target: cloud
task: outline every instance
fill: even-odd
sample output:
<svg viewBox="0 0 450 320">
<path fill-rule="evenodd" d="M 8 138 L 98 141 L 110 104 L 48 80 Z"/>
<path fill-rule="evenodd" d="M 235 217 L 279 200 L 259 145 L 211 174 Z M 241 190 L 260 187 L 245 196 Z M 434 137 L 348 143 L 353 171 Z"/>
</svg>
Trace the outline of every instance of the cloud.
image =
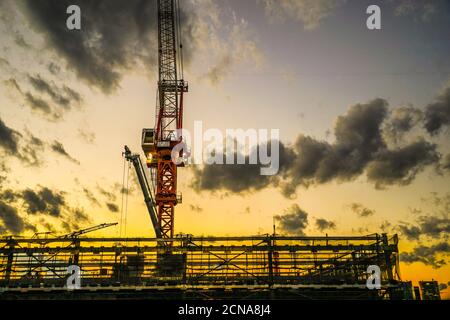
<svg viewBox="0 0 450 320">
<path fill-rule="evenodd" d="M 447 264 L 445 257 L 450 253 L 450 245 L 446 242 L 440 242 L 436 244 L 429 246 L 418 246 L 411 252 L 404 253 L 400 255 L 400 260 L 408 264 L 416 262 L 420 262 L 426 265 L 429 265 L 436 269 L 441 267 Z M 438 254 L 444 256 L 444 258 L 437 258 Z"/>
<path fill-rule="evenodd" d="M 84 141 L 89 144 L 94 144 L 96 139 L 96 135 L 95 133 L 84 128 L 79 128 L 78 131 L 78 136 Z"/>
<path fill-rule="evenodd" d="M 334 130 L 336 140 L 334 144 L 301 135 L 297 139 L 293 147 L 294 157 L 287 173 L 290 178 L 285 187 L 285 194 L 294 191 L 299 185 L 308 186 L 312 184 L 319 184 L 328 182 L 334 179 L 341 181 L 349 181 L 363 173 L 366 166 L 375 156 L 379 150 L 385 147 L 380 127 L 387 115 L 387 101 L 380 99 L 376 99 L 364 104 L 353 105 L 346 114 L 337 118 Z"/>
<path fill-rule="evenodd" d="M 51 145 L 51 147 L 52 151 L 64 157 L 77 164 L 80 164 L 80 162 L 71 156 L 65 149 L 62 143 L 58 141 L 55 140 Z"/>
<path fill-rule="evenodd" d="M 376 158 L 367 166 L 367 174 L 368 180 L 374 182 L 377 188 L 381 188 L 387 185 L 407 185 L 411 183 L 419 172 L 424 170 L 426 166 L 438 163 L 439 159 L 439 154 L 436 149 L 436 145 L 423 140 L 420 140 L 404 147 L 393 150 L 389 150 L 387 149 L 380 151 Z"/>
<path fill-rule="evenodd" d="M 426 129 L 431 135 L 435 135 L 439 133 L 444 127 L 447 128 L 450 124 L 450 87 L 447 87 L 442 93 L 437 96 L 434 102 L 426 106 L 424 120 L 425 124 L 424 125 Z"/>
<path fill-rule="evenodd" d="M 101 206 L 100 203 L 94 195 L 93 192 L 86 188 L 83 188 L 83 192 L 86 198 L 89 200 L 91 204 L 97 206 Z"/>
<path fill-rule="evenodd" d="M 328 221 L 328 220 L 322 218 L 318 218 L 317 220 L 316 218 L 316 228 L 320 231 L 322 232 L 326 230 L 335 229 L 336 227 L 336 223 L 332 221 Z"/>
<path fill-rule="evenodd" d="M 203 207 L 202 209 L 199 205 L 195 205 L 191 204 L 189 206 L 190 210 L 196 213 L 200 213 L 203 212 Z"/>
<path fill-rule="evenodd" d="M 77 105 L 81 103 L 82 99 L 81 95 L 72 89 L 68 88 L 67 86 L 63 86 L 62 89 L 58 88 L 55 83 L 51 81 L 45 80 L 39 75 L 33 76 L 28 75 L 28 80 L 35 90 L 41 93 L 45 93 L 51 98 L 54 103 L 63 108 L 67 110 L 70 109 L 73 105 Z"/>
<path fill-rule="evenodd" d="M 263 64 L 265 59 L 263 54 L 259 49 L 255 40 L 252 40 L 256 37 L 250 32 L 247 21 L 243 20 L 238 21 L 234 16 L 234 19 L 232 28 L 225 42 L 216 43 L 217 59 L 207 72 L 206 77 L 213 85 L 217 85 L 232 72 L 235 67 L 246 62 L 257 68 L 261 67 Z"/>
<path fill-rule="evenodd" d="M 100 193 L 103 196 L 111 202 L 115 202 L 117 198 L 116 194 L 115 194 L 112 192 L 106 190 L 99 186 L 97 186 L 97 189 Z"/>
<path fill-rule="evenodd" d="M 4 80 L 3 83 L 7 88 L 11 90 L 11 92 L 16 92 L 20 95 L 27 106 L 32 110 L 43 116 L 47 119 L 52 121 L 60 119 L 61 115 L 54 112 L 48 102 L 41 98 L 36 96 L 32 93 L 28 91 L 24 91 L 17 81 L 17 79 L 9 78 L 8 80 Z"/>
<path fill-rule="evenodd" d="M 392 225 L 389 221 L 385 221 L 381 223 L 380 228 L 383 232 L 389 232 L 389 230 L 391 230 Z"/>
<path fill-rule="evenodd" d="M 79 93 L 65 85 L 58 87 L 53 81 L 44 79 L 40 75 L 32 76 L 28 74 L 25 77 L 29 85 L 33 88 L 35 92 L 32 92 L 22 89 L 23 84 L 19 84 L 17 79 L 11 78 L 2 82 L 5 86 L 13 91 L 18 93 L 28 107 L 50 121 L 54 121 L 61 120 L 65 112 L 72 110 L 76 106 L 80 106 L 83 101 L 82 97 Z M 46 98 L 50 98 L 52 102 L 48 101 Z M 42 95 L 48 96 L 44 99 Z M 54 108 L 56 104 L 59 108 Z M 7 73 L 13 72 L 12 70 Z"/>
<path fill-rule="evenodd" d="M 152 37 L 156 29 L 156 5 L 154 0 L 147 1 L 133 0 L 128 1 L 114 0 L 99 0 L 93 4 L 90 0 L 31 1 L 23 1 L 22 9 L 37 32 L 42 34 L 49 47 L 57 53 L 66 63 L 68 68 L 75 72 L 78 78 L 90 85 L 99 88 L 105 93 L 109 93 L 118 88 L 122 73 L 140 64 L 153 71 L 156 64 L 156 38 Z M 66 28 L 67 7 L 73 4 L 79 5 L 82 12 L 82 30 L 78 32 L 72 32 Z"/>
<path fill-rule="evenodd" d="M 83 227 L 81 226 L 84 225 L 88 223 L 91 223 L 89 216 L 85 213 L 83 209 L 79 208 L 72 208 L 68 210 L 68 213 L 65 218 L 61 225 L 64 230 L 69 233 L 79 230 Z"/>
<path fill-rule="evenodd" d="M 60 116 L 52 111 L 52 110 L 48 102 L 40 98 L 35 96 L 31 93 L 30 92 L 26 92 L 25 94 L 24 92 L 24 98 L 28 106 L 29 105 L 30 106 L 32 110 L 37 111 L 46 116 L 50 119 L 55 120 L 56 120 L 61 117 Z"/>
<path fill-rule="evenodd" d="M 5 158 L 8 157 L 15 157 L 22 161 L 23 164 L 31 166 L 40 166 L 42 162 L 40 154 L 44 149 L 44 142 L 40 139 L 36 137 L 26 130 L 23 134 L 7 126 L 4 121 L 0 118 L 0 149 L 3 150 Z"/>
<path fill-rule="evenodd" d="M 444 159 L 444 161 L 442 166 L 443 170 L 444 168 L 445 170 L 450 172 L 450 154 L 447 154 Z"/>
<path fill-rule="evenodd" d="M 18 213 L 16 208 L 13 207 L 1 200 L 0 201 L 0 220 L 3 224 L 3 229 L 0 225 L 0 233 L 4 232 L 7 230 L 15 234 L 19 234 L 26 229 L 35 230 L 35 228 L 24 220 Z"/>
<path fill-rule="evenodd" d="M 0 147 L 10 155 L 14 155 L 17 154 L 18 150 L 18 144 L 19 140 L 22 136 L 20 133 L 9 127 L 5 124 L 1 118 L 0 119 Z"/>
<path fill-rule="evenodd" d="M 391 139 L 394 143 L 398 143 L 402 139 L 405 134 L 409 132 L 414 128 L 418 126 L 423 119 L 423 112 L 420 110 L 411 106 L 405 107 L 400 107 L 393 110 L 385 126 L 384 131 L 388 139 Z"/>
<path fill-rule="evenodd" d="M 375 211 L 365 207 L 362 204 L 358 203 L 351 203 L 350 206 L 351 210 L 359 216 L 359 217 L 364 218 L 371 216 L 375 214 Z"/>
<path fill-rule="evenodd" d="M 429 22 L 432 19 L 433 15 L 437 13 L 440 9 L 439 2 L 426 0 L 425 1 L 407 0 L 391 0 L 392 3 L 394 1 L 395 5 L 394 10 L 394 14 L 398 16 L 412 16 L 416 20 L 420 20 L 425 22 Z"/>
<path fill-rule="evenodd" d="M 346 3 L 346 0 L 262 0 L 265 9 L 266 15 L 271 21 L 275 21 L 284 20 L 285 18 L 289 18 L 297 20 L 301 22 L 306 30 L 312 30 L 318 27 L 323 20 L 333 14 L 334 11 L 341 6 Z"/>
<path fill-rule="evenodd" d="M 58 74 L 61 69 L 73 72 L 77 78 L 89 86 L 99 89 L 106 94 L 110 94 L 120 87 L 121 78 L 129 72 L 145 70 L 146 74 L 155 74 L 157 70 L 158 52 L 157 29 L 157 0 L 130 0 L 125 2 L 121 0 L 97 0 L 94 5 L 91 0 L 43 0 L 39 1 L 25 0 L 20 3 L 19 8 L 29 23 L 43 38 L 48 48 L 58 56 L 65 66 L 59 67 L 59 63 L 47 63 L 52 74 Z M 257 67 L 261 64 L 263 56 L 246 21 L 237 17 L 236 13 L 231 10 L 223 10 L 214 0 L 189 0 L 181 2 L 180 8 L 181 38 L 183 46 L 184 68 L 189 69 L 195 60 L 200 61 L 200 68 L 191 69 L 216 84 L 241 63 L 248 63 Z M 82 15 L 82 29 L 78 33 L 66 29 L 66 8 L 72 4 L 80 5 Z M 232 19 L 232 24 L 222 25 L 223 19 Z"/>
<path fill-rule="evenodd" d="M 441 290 L 442 291 L 447 289 L 448 287 L 448 285 L 444 283 L 440 283 L 439 286 L 439 290 Z"/>
<path fill-rule="evenodd" d="M 416 226 L 414 226 L 402 225 L 402 224 L 398 226 L 398 227 L 401 233 L 405 236 L 410 240 L 418 240 L 421 234 L 421 230 L 420 228 Z"/>
<path fill-rule="evenodd" d="M 69 230 L 78 229 L 82 225 L 89 223 L 91 220 L 82 208 L 74 208 L 68 205 L 65 192 L 53 190 L 46 187 L 39 186 L 34 190 L 30 189 L 18 190 L 7 189 L 0 192 L 0 220 L 6 226 L 3 228 L 15 233 L 20 233 L 26 230 L 31 230 L 36 232 L 39 227 L 55 232 L 56 228 L 48 220 L 49 217 L 56 218 L 60 222 L 63 229 Z M 28 223 L 26 219 L 22 218 L 19 214 L 19 209 L 23 209 L 23 212 L 38 219 L 35 226 Z"/>
<path fill-rule="evenodd" d="M 378 188 L 394 185 L 408 185 L 426 166 L 437 164 L 439 160 L 439 154 L 436 149 L 437 146 L 421 139 L 399 147 L 389 148 L 383 137 L 383 125 L 389 115 L 387 102 L 382 99 L 375 99 L 366 103 L 351 106 L 345 115 L 339 116 L 335 123 L 334 130 L 335 142 L 331 143 L 300 134 L 292 146 L 286 146 L 280 142 L 280 168 L 278 176 L 259 176 L 259 165 L 207 165 L 202 168 L 195 168 L 192 186 L 197 190 L 207 190 L 211 191 L 226 190 L 235 193 L 260 190 L 269 186 L 280 187 L 283 194 L 288 197 L 292 197 L 299 186 L 307 187 L 334 181 L 340 182 L 351 181 L 366 173 L 368 181 L 372 183 Z"/>
<path fill-rule="evenodd" d="M 53 191 L 46 187 L 41 187 L 38 191 L 27 189 L 22 192 L 21 196 L 25 204 L 27 213 L 32 214 L 46 214 L 55 217 L 60 217 L 64 208 L 66 208 L 66 202 L 64 194 L 65 193 Z"/>
<path fill-rule="evenodd" d="M 119 208 L 116 204 L 112 203 L 108 203 L 110 202 L 106 203 L 106 205 L 109 211 L 114 212 L 112 213 L 116 213 L 119 212 Z"/>
<path fill-rule="evenodd" d="M 417 225 L 404 224 L 400 224 L 398 227 L 401 233 L 406 236 L 408 240 L 418 240 L 422 236 L 427 236 L 435 239 L 439 239 L 442 235 L 446 235 L 450 234 L 450 219 L 446 217 L 426 216 L 422 216 L 418 218 Z"/>
<path fill-rule="evenodd" d="M 10 78 L 2 83 L 8 88 L 14 92 L 16 92 L 20 95 L 27 106 L 33 111 L 39 114 L 48 120 L 53 121 L 60 120 L 62 116 L 61 114 L 54 111 L 49 103 L 45 100 L 31 92 L 23 90 L 21 86 L 15 78 Z"/>
<path fill-rule="evenodd" d="M 290 234 L 301 235 L 305 235 L 304 230 L 308 225 L 308 213 L 303 210 L 296 204 L 294 204 L 283 213 L 285 214 L 275 216 L 275 220 L 279 223 L 279 228 L 284 232 Z"/>
</svg>

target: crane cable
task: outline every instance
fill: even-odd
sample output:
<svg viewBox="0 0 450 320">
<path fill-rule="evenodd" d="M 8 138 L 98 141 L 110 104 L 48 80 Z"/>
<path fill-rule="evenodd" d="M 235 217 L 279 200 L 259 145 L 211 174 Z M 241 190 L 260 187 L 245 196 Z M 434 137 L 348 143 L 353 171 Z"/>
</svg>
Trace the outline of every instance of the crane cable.
<svg viewBox="0 0 450 320">
<path fill-rule="evenodd" d="M 184 80 L 184 74 L 183 53 L 183 47 L 181 35 L 181 23 L 180 12 L 179 0 L 175 0 L 175 11 L 176 29 L 177 37 L 179 48 L 179 59 L 180 70 L 181 80 Z"/>
<path fill-rule="evenodd" d="M 125 203 L 124 223 L 124 235 L 126 238 L 127 234 L 127 223 L 128 205 L 128 201 L 129 185 L 130 175 L 131 163 L 128 163 L 127 178 L 126 190 Z"/>
<path fill-rule="evenodd" d="M 119 237 L 122 237 L 122 225 L 123 221 L 124 205 L 124 195 L 125 191 L 124 187 L 125 183 L 125 176 L 126 160 L 124 156 L 123 171 L 122 183 L 121 194 L 122 194 L 121 201 L 121 213 L 120 218 Z"/>
</svg>

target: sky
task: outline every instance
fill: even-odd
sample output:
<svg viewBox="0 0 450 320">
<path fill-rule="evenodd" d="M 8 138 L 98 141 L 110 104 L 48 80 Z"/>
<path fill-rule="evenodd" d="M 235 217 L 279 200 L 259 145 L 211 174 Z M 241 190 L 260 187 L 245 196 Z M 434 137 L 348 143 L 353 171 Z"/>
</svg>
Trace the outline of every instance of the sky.
<svg viewBox="0 0 450 320">
<path fill-rule="evenodd" d="M 189 84 L 184 116 L 185 128 L 192 130 L 195 121 L 202 121 L 205 129 L 280 129 L 281 148 L 280 174 L 270 177 L 260 176 L 256 166 L 191 166 L 179 170 L 179 189 L 183 194 L 183 203 L 176 207 L 175 232 L 199 235 L 251 235 L 271 233 L 275 222 L 277 233 L 299 235 L 362 235 L 376 233 L 399 234 L 402 278 L 414 281 L 436 279 L 443 287 L 449 283 L 450 178 L 450 3 L 444 0 L 372 0 L 182 0 L 181 33 L 184 50 L 184 75 Z M 151 224 L 133 171 L 124 165 L 122 154 L 124 144 L 139 153 L 141 130 L 154 126 L 157 76 L 157 50 L 155 1 L 83 0 L 0 1 L 0 233 L 32 235 L 36 232 L 52 231 L 57 234 L 105 222 L 121 222 L 119 226 L 101 231 L 100 235 L 153 236 Z M 66 25 L 68 4 L 79 4 L 82 16 L 81 30 L 68 31 Z M 381 8 L 381 30 L 369 30 L 366 25 L 368 6 L 374 4 Z M 122 189 L 128 185 L 128 196 Z"/>
</svg>

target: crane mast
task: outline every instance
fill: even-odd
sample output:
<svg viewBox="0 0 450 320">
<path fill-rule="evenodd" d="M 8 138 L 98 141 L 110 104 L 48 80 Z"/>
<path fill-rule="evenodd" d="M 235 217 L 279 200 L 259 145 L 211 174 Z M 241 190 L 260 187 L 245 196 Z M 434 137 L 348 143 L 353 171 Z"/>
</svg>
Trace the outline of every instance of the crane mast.
<svg viewBox="0 0 450 320">
<path fill-rule="evenodd" d="M 147 159 L 147 165 L 150 169 L 155 189 L 155 210 L 157 214 L 158 228 L 162 238 L 174 238 L 174 222 L 175 206 L 182 201 L 177 192 L 177 167 L 183 167 L 184 163 L 174 164 L 172 157 L 173 148 L 183 140 L 179 130 L 182 129 L 183 113 L 183 96 L 188 90 L 188 85 L 183 78 L 182 47 L 180 39 L 179 11 L 178 0 L 157 0 L 158 22 L 158 51 L 159 71 L 155 127 L 151 129 L 143 129 L 142 142 L 142 147 Z"/>
</svg>

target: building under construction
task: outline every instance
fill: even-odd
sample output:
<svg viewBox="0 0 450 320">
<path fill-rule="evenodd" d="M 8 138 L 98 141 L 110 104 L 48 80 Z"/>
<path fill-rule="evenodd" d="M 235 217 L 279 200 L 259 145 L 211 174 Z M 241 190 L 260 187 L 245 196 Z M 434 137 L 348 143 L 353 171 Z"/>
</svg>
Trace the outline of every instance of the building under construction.
<svg viewBox="0 0 450 320">
<path fill-rule="evenodd" d="M 0 240 L 0 298 L 34 298 L 103 299 L 107 298 L 192 299 L 212 298 L 225 299 L 403 299 L 402 283 L 399 279 L 397 237 L 389 238 L 385 235 L 374 235 L 362 237 L 281 237 L 268 235 L 252 237 L 215 237 L 195 238 L 188 236 L 165 240 L 165 247 L 159 239 L 141 238 L 81 238 L 77 236 L 54 238 L 36 238 L 32 239 L 6 238 Z M 368 276 L 367 271 L 369 265 L 377 265 L 382 269 L 380 289 L 369 290 L 366 285 Z M 81 268 L 81 290 L 67 290 L 68 268 L 72 264 Z"/>
<path fill-rule="evenodd" d="M 398 238 L 378 234 L 361 237 L 286 237 L 272 235 L 248 237 L 208 237 L 176 236 L 174 229 L 175 206 L 182 201 L 177 189 L 177 170 L 185 165 L 184 149 L 175 149 L 184 142 L 180 132 L 183 126 L 184 94 L 188 92 L 188 85 L 183 76 L 183 61 L 178 0 L 157 0 L 159 75 L 155 125 L 153 129 L 143 129 L 142 148 L 146 158 L 145 162 L 125 146 L 124 158 L 134 165 L 156 238 L 96 238 L 80 237 L 84 234 L 109 225 L 105 225 L 59 237 L 30 238 L 8 237 L 0 239 L 0 298 L 66 298 L 70 299 L 141 298 L 168 299 L 173 298 L 264 299 L 403 299 L 398 267 Z M 371 290 L 366 286 L 368 266 L 378 266 L 381 271 L 381 287 Z M 81 288 L 68 291 L 68 269 L 71 265 L 81 269 Z M 173 161 L 174 150 L 178 154 L 181 161 Z"/>
</svg>

